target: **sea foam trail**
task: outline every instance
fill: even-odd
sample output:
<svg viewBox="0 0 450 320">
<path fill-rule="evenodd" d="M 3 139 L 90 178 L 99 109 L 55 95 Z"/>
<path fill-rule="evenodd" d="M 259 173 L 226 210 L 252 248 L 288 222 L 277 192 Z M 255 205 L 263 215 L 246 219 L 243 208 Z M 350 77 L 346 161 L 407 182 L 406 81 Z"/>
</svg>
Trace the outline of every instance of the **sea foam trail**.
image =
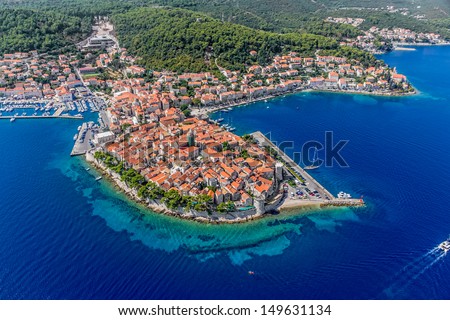
<svg viewBox="0 0 450 320">
<path fill-rule="evenodd" d="M 416 280 L 434 265 L 447 255 L 438 248 L 433 248 L 433 249 L 411 262 L 404 267 L 393 277 L 393 281 L 389 287 L 382 291 L 381 296 L 386 296 L 391 299 L 399 296 L 403 292 Z"/>
<path fill-rule="evenodd" d="M 422 261 L 428 261 L 429 258 L 433 255 L 437 253 L 440 249 L 436 247 L 409 263 L 405 266 L 398 272 L 394 275 L 394 278 L 400 277 L 400 276 L 408 273 L 406 272 L 412 270 L 410 269 L 415 269 L 419 266 L 420 266 Z"/>
</svg>

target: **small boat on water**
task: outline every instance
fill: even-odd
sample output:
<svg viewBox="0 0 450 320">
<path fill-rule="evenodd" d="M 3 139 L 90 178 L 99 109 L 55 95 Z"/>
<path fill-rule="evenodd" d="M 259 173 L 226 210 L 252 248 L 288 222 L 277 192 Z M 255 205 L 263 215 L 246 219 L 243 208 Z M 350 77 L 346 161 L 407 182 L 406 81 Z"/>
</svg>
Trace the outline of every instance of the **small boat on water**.
<svg viewBox="0 0 450 320">
<path fill-rule="evenodd" d="M 317 148 L 315 148 L 313 158 L 312 164 L 303 168 L 306 170 L 311 170 L 319 168 L 318 161 L 318 152 Z"/>
<path fill-rule="evenodd" d="M 10 118 L 10 122 L 14 122 L 16 119 L 17 118 L 14 117 Z"/>
<path fill-rule="evenodd" d="M 78 136 L 76 133 L 73 138 L 74 141 L 76 141 Z"/>
<path fill-rule="evenodd" d="M 98 176 L 100 177 L 95 178 L 95 181 L 98 181 L 102 179 L 102 176 Z"/>
<path fill-rule="evenodd" d="M 449 238 L 441 243 L 442 244 L 439 244 L 438 248 L 444 251 L 444 253 L 447 253 L 450 249 L 450 235 Z"/>
<path fill-rule="evenodd" d="M 224 119 L 225 118 L 220 118 L 215 121 L 218 122 L 218 123 L 223 121 Z"/>
<path fill-rule="evenodd" d="M 90 168 L 87 168 L 84 170 L 89 171 L 90 171 Z"/>
</svg>

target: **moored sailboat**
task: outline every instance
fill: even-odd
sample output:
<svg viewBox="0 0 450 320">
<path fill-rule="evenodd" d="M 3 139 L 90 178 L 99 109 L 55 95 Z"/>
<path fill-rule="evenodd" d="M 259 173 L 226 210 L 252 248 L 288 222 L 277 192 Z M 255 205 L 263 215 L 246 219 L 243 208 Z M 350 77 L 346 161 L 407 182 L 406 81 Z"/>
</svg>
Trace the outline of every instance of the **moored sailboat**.
<svg viewBox="0 0 450 320">
<path fill-rule="evenodd" d="M 315 147 L 312 164 L 303 168 L 306 170 L 311 170 L 319 168 L 318 161 L 318 152 L 317 147 Z"/>
</svg>

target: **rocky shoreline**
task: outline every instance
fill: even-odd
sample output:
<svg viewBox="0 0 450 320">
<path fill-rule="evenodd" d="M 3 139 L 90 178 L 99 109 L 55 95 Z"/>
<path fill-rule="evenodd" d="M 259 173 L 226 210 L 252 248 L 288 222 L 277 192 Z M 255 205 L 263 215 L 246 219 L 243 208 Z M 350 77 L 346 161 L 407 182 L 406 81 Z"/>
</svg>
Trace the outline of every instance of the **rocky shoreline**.
<svg viewBox="0 0 450 320">
<path fill-rule="evenodd" d="M 168 208 L 164 204 L 157 201 L 145 200 L 137 196 L 137 191 L 128 187 L 120 178 L 117 173 L 113 172 L 95 159 L 91 153 L 86 153 L 86 160 L 91 166 L 101 173 L 106 180 L 114 186 L 114 188 L 121 192 L 131 201 L 138 204 L 155 213 L 200 223 L 209 224 L 237 224 L 249 222 L 265 218 L 273 214 L 267 212 L 263 214 L 257 213 L 254 209 L 240 212 L 219 213 L 214 211 L 211 215 L 205 212 L 198 212 L 193 210 L 185 211 L 183 209 L 177 210 L 172 210 Z M 336 205 L 328 205 L 322 201 L 301 201 L 297 200 L 293 201 L 286 199 L 279 206 L 279 213 L 291 214 L 295 211 L 301 210 L 301 214 L 307 211 L 316 210 L 329 206 L 336 207 Z"/>
<path fill-rule="evenodd" d="M 201 223 L 212 224 L 229 224 L 244 223 L 260 219 L 268 215 L 267 213 L 261 214 L 258 213 L 254 210 L 250 210 L 239 212 L 220 213 L 216 212 L 209 214 L 205 212 L 198 212 L 193 210 L 185 211 L 181 209 L 179 210 L 172 210 L 166 207 L 164 204 L 157 201 L 145 200 L 137 196 L 137 191 L 128 187 L 120 178 L 116 173 L 107 168 L 101 163 L 99 161 L 95 160 L 92 154 L 88 152 L 85 158 L 87 162 L 104 175 L 108 182 L 112 183 L 114 187 L 124 193 L 130 200 L 139 204 L 156 213 Z"/>
</svg>

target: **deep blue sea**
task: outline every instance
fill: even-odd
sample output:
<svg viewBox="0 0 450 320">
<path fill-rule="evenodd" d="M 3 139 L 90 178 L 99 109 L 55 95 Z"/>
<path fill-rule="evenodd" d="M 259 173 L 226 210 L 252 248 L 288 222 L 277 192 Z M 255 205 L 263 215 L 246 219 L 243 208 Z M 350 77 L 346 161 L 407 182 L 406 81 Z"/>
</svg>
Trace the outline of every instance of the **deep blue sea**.
<svg viewBox="0 0 450 320">
<path fill-rule="evenodd" d="M 297 152 L 307 140 L 323 141 L 325 131 L 333 131 L 335 139 L 350 140 L 341 153 L 350 166 L 322 168 L 310 173 L 334 194 L 342 190 L 358 197 L 363 195 L 368 207 L 360 209 L 334 209 L 278 215 L 247 224 L 227 226 L 208 226 L 154 214 L 130 202 L 105 181 L 95 182 L 95 170 L 86 171 L 84 160 L 68 156 L 79 121 L 57 119 L 0 121 L 0 298 L 9 299 L 450 299 L 450 256 L 443 256 L 432 250 L 450 234 L 450 214 L 448 202 L 450 194 L 450 79 L 447 74 L 450 69 L 450 47 L 422 47 L 413 52 L 395 52 L 381 57 L 407 75 L 421 94 L 411 97 L 391 98 L 344 94 L 302 93 L 234 109 L 225 116 L 241 134 L 260 130 L 278 141 L 293 140 Z"/>
</svg>

